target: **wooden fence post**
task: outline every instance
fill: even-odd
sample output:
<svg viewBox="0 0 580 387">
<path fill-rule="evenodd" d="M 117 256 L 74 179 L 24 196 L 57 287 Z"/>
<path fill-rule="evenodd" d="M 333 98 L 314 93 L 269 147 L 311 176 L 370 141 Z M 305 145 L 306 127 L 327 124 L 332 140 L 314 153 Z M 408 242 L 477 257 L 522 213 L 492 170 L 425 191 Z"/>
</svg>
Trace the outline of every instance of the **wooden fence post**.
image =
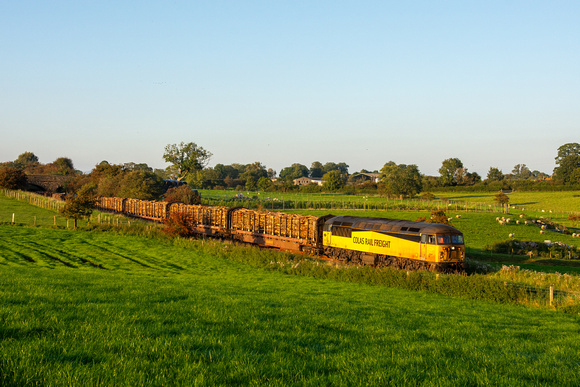
<svg viewBox="0 0 580 387">
<path fill-rule="evenodd" d="M 553 303 L 554 290 L 554 286 L 552 284 L 550 287 L 549 295 L 550 305 L 554 304 Z"/>
</svg>

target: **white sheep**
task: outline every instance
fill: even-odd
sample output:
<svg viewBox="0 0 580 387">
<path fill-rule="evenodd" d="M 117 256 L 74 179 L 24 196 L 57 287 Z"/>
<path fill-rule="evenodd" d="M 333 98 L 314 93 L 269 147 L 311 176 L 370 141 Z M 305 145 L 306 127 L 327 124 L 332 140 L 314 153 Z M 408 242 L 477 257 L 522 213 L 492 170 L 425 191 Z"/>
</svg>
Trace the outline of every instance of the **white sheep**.
<svg viewBox="0 0 580 387">
<path fill-rule="evenodd" d="M 512 238 L 516 235 L 514 233 L 510 233 L 509 236 L 511 238 Z"/>
<path fill-rule="evenodd" d="M 516 220 L 516 224 L 518 224 L 519 226 L 520 222 L 519 220 L 518 220 Z"/>
<path fill-rule="evenodd" d="M 546 231 L 542 230 L 541 229 L 540 234 L 544 234 L 545 232 Z"/>
</svg>

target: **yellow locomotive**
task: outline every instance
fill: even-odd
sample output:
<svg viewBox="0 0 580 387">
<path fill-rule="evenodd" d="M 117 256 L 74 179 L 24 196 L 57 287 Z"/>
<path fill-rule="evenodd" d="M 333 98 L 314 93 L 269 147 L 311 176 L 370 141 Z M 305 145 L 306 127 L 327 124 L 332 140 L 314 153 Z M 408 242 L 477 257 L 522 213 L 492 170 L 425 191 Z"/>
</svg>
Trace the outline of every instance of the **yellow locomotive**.
<svg viewBox="0 0 580 387">
<path fill-rule="evenodd" d="M 336 216 L 325 221 L 323 229 L 323 236 L 324 254 L 337 259 L 348 262 L 362 263 L 375 266 L 392 266 L 404 269 L 415 270 L 421 269 L 432 270 L 455 271 L 464 269 L 465 255 L 465 248 L 463 234 L 454 227 L 442 224 L 378 218 L 343 216 Z"/>
</svg>

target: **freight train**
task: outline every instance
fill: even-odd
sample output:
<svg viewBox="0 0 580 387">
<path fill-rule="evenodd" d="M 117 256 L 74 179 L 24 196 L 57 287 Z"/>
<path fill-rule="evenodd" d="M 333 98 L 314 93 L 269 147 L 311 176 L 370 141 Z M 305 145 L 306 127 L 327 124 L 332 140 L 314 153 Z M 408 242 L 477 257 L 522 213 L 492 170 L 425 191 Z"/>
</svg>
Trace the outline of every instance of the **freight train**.
<svg viewBox="0 0 580 387">
<path fill-rule="evenodd" d="M 100 197 L 97 203 L 97 209 L 159 221 L 164 221 L 176 214 L 186 214 L 195 233 L 201 236 L 207 236 L 242 242 L 289 251 L 302 252 L 315 256 L 324 256 L 348 263 L 364 264 L 379 267 L 388 266 L 409 270 L 425 270 L 441 272 L 459 272 L 465 269 L 465 246 L 462 232 L 449 225 L 382 218 L 326 215 L 321 217 L 254 210 L 238 207 L 209 206 Z"/>
</svg>

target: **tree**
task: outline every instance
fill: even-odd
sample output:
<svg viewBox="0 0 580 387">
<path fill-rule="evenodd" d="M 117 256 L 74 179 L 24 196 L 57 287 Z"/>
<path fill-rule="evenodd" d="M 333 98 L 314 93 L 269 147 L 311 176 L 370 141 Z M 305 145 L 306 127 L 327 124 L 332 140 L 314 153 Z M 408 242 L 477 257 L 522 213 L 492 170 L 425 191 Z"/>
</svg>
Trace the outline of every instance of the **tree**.
<svg viewBox="0 0 580 387">
<path fill-rule="evenodd" d="M 267 177 L 268 173 L 264 165 L 259 162 L 255 162 L 245 166 L 245 171 L 239 177 L 247 181 L 250 177 L 256 182 L 262 177 Z"/>
<path fill-rule="evenodd" d="M 189 205 L 196 205 L 201 203 L 201 198 L 198 191 L 192 189 L 185 184 L 179 186 L 168 189 L 164 196 L 164 201 L 171 203 L 177 203 L 175 202 L 183 203 Z"/>
<path fill-rule="evenodd" d="M 93 182 L 83 185 L 76 195 L 67 195 L 65 204 L 59 212 L 68 219 L 74 219 L 74 228 L 77 228 L 77 220 L 87 217 L 91 215 L 96 203 L 96 199 L 95 195 L 96 185 Z"/>
<path fill-rule="evenodd" d="M 249 176 L 246 180 L 245 187 L 246 190 L 251 191 L 255 191 L 257 187 L 257 182 L 255 178 L 253 176 Z"/>
<path fill-rule="evenodd" d="M 578 143 L 568 143 L 563 145 L 558 148 L 558 153 L 555 159 L 556 160 L 556 164 L 560 164 L 563 159 L 569 156 L 580 156 L 580 144 Z"/>
<path fill-rule="evenodd" d="M 273 187 L 273 184 L 269 177 L 261 177 L 258 181 L 257 185 L 260 190 L 265 192 L 267 191 L 271 191 Z"/>
<path fill-rule="evenodd" d="M 318 161 L 314 161 L 311 165 L 309 172 L 310 177 L 313 178 L 321 178 L 324 174 L 324 168 L 322 164 Z"/>
<path fill-rule="evenodd" d="M 323 188 L 330 191 L 334 191 L 339 189 L 343 187 L 345 183 L 341 174 L 338 170 L 334 170 L 324 174 L 322 178 L 323 182 Z"/>
<path fill-rule="evenodd" d="M 202 170 L 207 164 L 212 155 L 210 152 L 192 142 L 188 143 L 181 142 L 179 145 L 175 144 L 166 145 L 163 156 L 164 160 L 172 164 L 166 169 L 179 180 L 183 179 L 187 174 L 196 171 Z"/>
<path fill-rule="evenodd" d="M 508 213 L 509 205 L 509 198 L 505 193 L 501 192 L 495 195 L 495 201 L 502 206 L 505 206 L 505 212 Z"/>
<path fill-rule="evenodd" d="M 344 175 L 348 175 L 348 170 L 349 166 L 346 163 L 342 162 L 340 163 L 328 162 L 324 164 L 323 169 L 324 173 L 327 173 L 333 171 L 338 171 L 342 174 Z"/>
<path fill-rule="evenodd" d="M 8 166 L 0 167 L 0 187 L 13 190 L 24 189 L 27 183 L 27 177 L 25 173 L 20 169 L 13 167 Z"/>
<path fill-rule="evenodd" d="M 21 154 L 20 154 L 16 160 L 14 162 L 14 166 L 18 168 L 23 169 L 27 168 L 27 167 L 38 163 L 38 158 L 34 153 L 30 152 L 25 152 Z"/>
<path fill-rule="evenodd" d="M 140 199 L 141 200 L 155 200 L 159 198 L 163 192 L 164 181 L 157 175 L 152 172 L 138 171 L 132 171 L 124 174 L 120 182 L 120 186 L 118 192 L 119 197 Z"/>
<path fill-rule="evenodd" d="M 280 178 L 291 181 L 298 178 L 303 177 L 307 177 L 309 173 L 309 169 L 304 165 L 295 162 L 292 166 L 283 168 L 280 172 Z"/>
<path fill-rule="evenodd" d="M 499 169 L 494 167 L 490 167 L 490 168 L 487 175 L 487 180 L 490 181 L 502 181 L 504 180 L 504 176 L 502 171 Z"/>
<path fill-rule="evenodd" d="M 571 183 L 575 182 L 573 176 L 576 169 L 580 168 L 580 156 L 576 155 L 569 155 L 559 160 L 559 166 L 554 169 L 554 175 L 555 179 L 565 184 Z"/>
<path fill-rule="evenodd" d="M 458 168 L 463 168 L 463 163 L 457 158 L 450 158 L 443 161 L 440 169 L 439 170 L 440 175 L 440 180 L 443 186 L 449 186 L 458 184 L 457 183 L 455 175 Z"/>
<path fill-rule="evenodd" d="M 402 164 L 398 165 L 392 161 L 386 163 L 381 170 L 381 180 L 385 187 L 387 194 L 391 195 L 411 197 L 417 195 L 422 189 L 422 178 L 417 166 L 413 164 L 409 165 Z"/>
<path fill-rule="evenodd" d="M 531 177 L 533 175 L 532 174 L 528 167 L 524 164 L 518 164 L 516 165 L 515 165 L 512 171 L 512 174 L 514 178 L 519 180 L 523 179 L 527 179 Z"/>
<path fill-rule="evenodd" d="M 57 174 L 62 175 L 69 175 L 74 174 L 75 171 L 73 163 L 71 159 L 70 158 L 62 157 L 58 157 L 52 164 L 56 167 L 57 171 Z"/>
<path fill-rule="evenodd" d="M 574 183 L 573 175 L 575 170 L 580 167 L 580 143 L 568 143 L 558 147 L 558 153 L 555 159 L 558 166 L 555 168 L 553 172 L 555 179 L 565 184 Z"/>
</svg>

